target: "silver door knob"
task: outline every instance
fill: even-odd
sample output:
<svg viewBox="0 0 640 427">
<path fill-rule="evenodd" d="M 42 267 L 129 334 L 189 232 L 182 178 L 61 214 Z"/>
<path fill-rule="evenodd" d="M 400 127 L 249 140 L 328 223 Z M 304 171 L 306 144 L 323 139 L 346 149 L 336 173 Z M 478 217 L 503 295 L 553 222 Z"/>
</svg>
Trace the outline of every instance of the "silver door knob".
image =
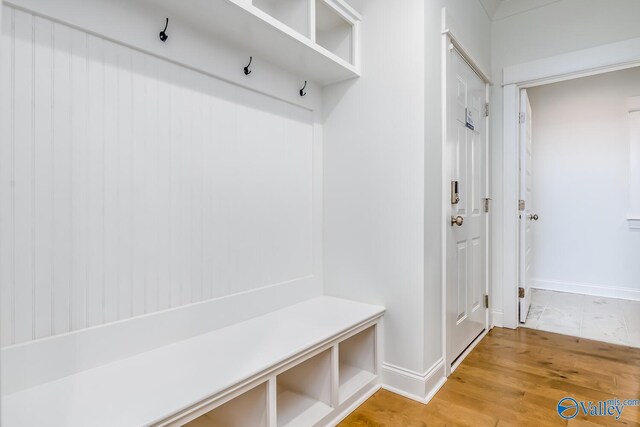
<svg viewBox="0 0 640 427">
<path fill-rule="evenodd" d="M 462 226 L 464 222 L 464 218 L 460 216 L 454 217 L 452 215 L 451 220 L 451 226 L 455 225 L 460 226 Z"/>
<path fill-rule="evenodd" d="M 539 218 L 538 214 L 529 214 L 529 217 L 528 215 L 529 220 L 538 221 L 539 219 Z"/>
</svg>

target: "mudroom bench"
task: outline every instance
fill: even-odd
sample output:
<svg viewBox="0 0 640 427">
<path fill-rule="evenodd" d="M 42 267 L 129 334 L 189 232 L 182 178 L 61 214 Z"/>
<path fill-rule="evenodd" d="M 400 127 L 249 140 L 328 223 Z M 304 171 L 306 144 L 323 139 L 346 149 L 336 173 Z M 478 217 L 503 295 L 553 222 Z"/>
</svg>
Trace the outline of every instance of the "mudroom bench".
<svg viewBox="0 0 640 427">
<path fill-rule="evenodd" d="M 35 347 L 20 346 L 3 351 L 3 372 L 15 369 L 30 373 L 32 378 L 16 377 L 8 390 L 3 390 L 2 407 L 2 425 L 7 427 L 58 426 L 62 427 L 117 426 L 243 426 L 264 427 L 332 425 L 378 389 L 379 355 L 379 323 L 385 308 L 331 297 L 317 297 L 247 320 L 171 343 L 117 360 L 104 356 L 105 365 L 91 366 L 79 361 L 73 365 L 87 368 L 48 381 L 38 374 L 38 363 L 68 365 L 65 354 L 73 354 L 73 349 L 60 349 L 62 345 L 78 345 L 78 341 L 48 342 Z M 31 364 L 32 371 L 23 370 L 21 364 Z M 104 332 L 105 326 L 94 330 Z"/>
</svg>

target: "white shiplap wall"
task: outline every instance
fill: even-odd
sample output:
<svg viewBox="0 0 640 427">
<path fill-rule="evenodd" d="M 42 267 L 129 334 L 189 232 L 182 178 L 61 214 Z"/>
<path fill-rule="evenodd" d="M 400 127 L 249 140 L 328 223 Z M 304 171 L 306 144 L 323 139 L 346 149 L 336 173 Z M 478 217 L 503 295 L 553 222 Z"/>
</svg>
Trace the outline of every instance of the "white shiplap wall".
<svg viewBox="0 0 640 427">
<path fill-rule="evenodd" d="M 313 112 L 208 76 L 72 28 L 5 6 L 2 12 L 2 45 L 0 51 L 0 231 L 1 345 L 6 346 L 196 302 L 308 277 L 313 274 Z"/>
</svg>

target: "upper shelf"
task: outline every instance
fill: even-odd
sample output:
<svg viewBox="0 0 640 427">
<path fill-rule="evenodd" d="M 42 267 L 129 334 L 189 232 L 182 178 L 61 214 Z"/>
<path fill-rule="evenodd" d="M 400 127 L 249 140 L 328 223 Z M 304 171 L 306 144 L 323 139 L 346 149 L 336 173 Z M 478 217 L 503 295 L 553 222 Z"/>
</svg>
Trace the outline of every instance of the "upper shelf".
<svg viewBox="0 0 640 427">
<path fill-rule="evenodd" d="M 255 56 L 298 74 L 303 78 L 324 85 L 360 76 L 356 52 L 360 15 L 342 0 L 191 0 L 187 3 L 173 0 L 153 0 L 154 5 L 161 5 L 173 16 L 177 16 L 201 30 L 218 38 L 249 51 Z"/>
</svg>

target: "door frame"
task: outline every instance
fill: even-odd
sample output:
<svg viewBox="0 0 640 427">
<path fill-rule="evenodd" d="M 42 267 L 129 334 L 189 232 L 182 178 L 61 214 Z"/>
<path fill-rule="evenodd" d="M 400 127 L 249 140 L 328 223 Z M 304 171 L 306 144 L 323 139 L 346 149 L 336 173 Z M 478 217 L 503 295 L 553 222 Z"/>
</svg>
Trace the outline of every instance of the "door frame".
<svg viewBox="0 0 640 427">
<path fill-rule="evenodd" d="M 450 196 L 450 180 L 445 167 L 446 161 L 447 128 L 448 112 L 447 87 L 448 83 L 447 74 L 449 66 L 448 55 L 450 50 L 455 49 L 478 76 L 485 84 L 486 102 L 490 104 L 490 87 L 492 83 L 488 76 L 455 37 L 451 30 L 445 29 L 442 33 L 442 116 L 442 164 L 442 225 L 441 242 L 443 255 L 441 268 L 442 274 L 441 290 L 442 294 L 442 351 L 445 377 L 449 376 L 486 334 L 490 326 L 490 308 L 486 310 L 485 323 L 485 329 L 456 360 L 456 364 L 452 366 L 447 353 L 448 332 L 447 327 L 447 255 L 447 231 L 450 226 L 447 221 L 448 215 L 448 209 L 451 203 Z M 492 233 L 491 226 L 491 215 L 487 214 L 485 219 L 487 230 L 487 236 L 485 244 L 486 255 L 485 260 L 485 292 L 491 301 L 491 288 L 490 284 L 492 259 L 491 240 Z M 491 149 L 490 140 L 490 114 L 483 118 L 485 122 L 485 187 L 486 197 L 491 198 L 491 192 L 490 171 L 491 167 L 490 158 Z"/>
<path fill-rule="evenodd" d="M 503 68 L 503 125 L 501 130 L 503 137 L 502 168 L 502 182 L 495 186 L 498 196 L 502 202 L 502 221 L 493 231 L 493 239 L 501 242 L 494 249 L 502 248 L 500 253 L 493 253 L 497 263 L 496 277 L 503 293 L 502 326 L 513 329 L 520 327 L 518 319 L 518 307 L 519 236 L 518 223 L 519 177 L 518 163 L 520 154 L 519 139 L 520 90 L 542 85 L 610 72 L 640 66 L 640 37 L 619 42 L 607 44 Z"/>
</svg>

